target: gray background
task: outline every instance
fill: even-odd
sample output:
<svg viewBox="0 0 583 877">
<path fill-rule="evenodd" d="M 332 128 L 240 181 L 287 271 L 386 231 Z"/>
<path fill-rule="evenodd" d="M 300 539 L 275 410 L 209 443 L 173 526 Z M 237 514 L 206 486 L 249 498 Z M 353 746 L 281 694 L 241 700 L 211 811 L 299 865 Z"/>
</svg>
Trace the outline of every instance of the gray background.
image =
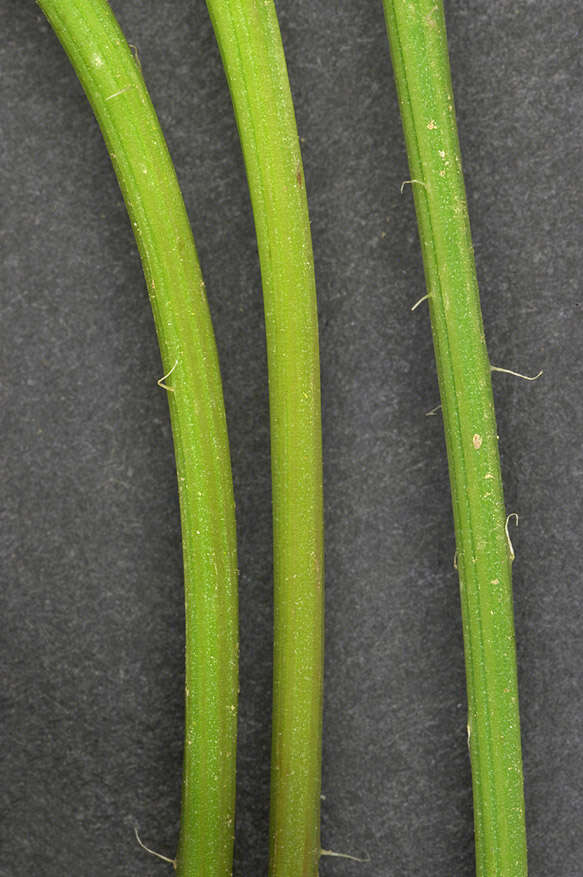
<svg viewBox="0 0 583 877">
<path fill-rule="evenodd" d="M 161 370 L 145 287 L 131 231 L 99 131 L 64 53 L 38 10 L 30 0 L 0 0 L 2 88 L 1 447 L 1 657 L 0 874 L 10 876 L 159 875 L 171 870 L 138 849 L 131 826 L 137 821 L 146 843 L 172 856 L 177 839 L 182 738 L 183 617 L 177 496 L 165 395 L 155 384 Z M 451 517 L 441 420 L 424 416 L 438 401 L 427 310 L 409 308 L 425 292 L 411 194 L 398 189 L 408 175 L 380 0 L 278 0 L 303 150 L 318 278 L 324 413 L 327 549 L 327 636 L 322 845 L 371 858 L 370 865 L 325 858 L 321 875 L 469 877 L 473 871 L 471 792 L 465 728 L 464 672 Z M 447 9 L 455 92 L 491 362 L 529 373 L 546 370 L 537 384 L 494 375 L 508 511 L 517 511 L 515 593 L 531 876 L 570 877 L 583 874 L 581 623 L 582 346 L 580 213 L 583 7 L 566 0 L 450 0 Z M 130 42 L 137 45 L 192 219 L 218 339 L 231 437 L 240 541 L 241 687 L 236 875 L 266 874 L 271 655 L 271 550 L 267 394 L 259 269 L 241 156 L 220 61 L 203 0 L 115 0 L 112 5 Z"/>
</svg>

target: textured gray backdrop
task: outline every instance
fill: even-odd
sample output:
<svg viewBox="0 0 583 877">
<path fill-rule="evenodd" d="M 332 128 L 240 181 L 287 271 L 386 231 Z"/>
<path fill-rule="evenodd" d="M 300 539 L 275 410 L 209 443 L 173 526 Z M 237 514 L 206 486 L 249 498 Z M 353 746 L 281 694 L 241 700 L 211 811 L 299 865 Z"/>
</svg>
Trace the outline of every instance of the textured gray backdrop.
<svg viewBox="0 0 583 877">
<path fill-rule="evenodd" d="M 65 55 L 32 0 L 0 0 L 2 254 L 1 277 L 1 662 L 0 873 L 5 877 L 160 875 L 170 870 L 138 849 L 131 826 L 137 822 L 148 845 L 173 855 L 177 837 L 182 737 L 182 584 L 177 499 L 165 395 L 155 384 L 161 370 L 143 278 L 124 207 L 97 126 Z M 411 192 L 398 189 L 408 175 L 380 0 L 278 0 L 303 149 L 318 277 L 324 410 L 327 548 L 327 644 L 322 838 L 325 847 L 372 858 L 370 864 L 323 859 L 321 875 L 469 877 L 473 871 L 471 792 L 465 728 L 464 672 L 450 505 L 440 417 L 424 417 L 438 401 L 427 312 L 409 308 L 424 292 Z M 583 6 L 566 0 L 449 0 L 447 7 L 455 92 L 491 362 L 545 377 L 533 384 L 494 375 L 508 511 L 517 511 L 515 590 L 531 877 L 578 877 L 583 873 L 582 578 L 580 567 L 582 455 L 581 162 Z M 194 227 L 217 334 L 229 419 L 240 537 L 241 693 L 236 875 L 242 877 L 266 874 L 271 653 L 271 552 L 267 398 L 260 281 L 248 196 L 228 93 L 203 0 L 113 0 L 127 38 L 135 44 L 172 153 Z"/>
</svg>

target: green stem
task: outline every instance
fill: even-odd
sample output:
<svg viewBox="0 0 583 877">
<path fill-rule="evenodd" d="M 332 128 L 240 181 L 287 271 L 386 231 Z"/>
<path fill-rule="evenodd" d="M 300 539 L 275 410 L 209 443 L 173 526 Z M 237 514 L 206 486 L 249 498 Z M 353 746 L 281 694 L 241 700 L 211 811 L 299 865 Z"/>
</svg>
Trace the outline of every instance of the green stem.
<svg viewBox="0 0 583 877">
<path fill-rule="evenodd" d="M 456 538 L 466 661 L 469 745 L 472 765 L 477 873 L 480 877 L 524 877 L 527 869 L 522 770 L 511 581 L 511 555 L 505 527 L 506 523 L 491 382 L 491 370 L 485 343 L 454 110 L 442 0 L 383 0 L 408 156 L 424 262 L 448 456 Z"/>
<path fill-rule="evenodd" d="M 173 431 L 181 511 L 186 601 L 186 708 L 182 814 L 177 866 L 180 877 L 225 877 L 231 873 L 233 851 L 237 685 L 237 579 L 234 502 L 224 407 L 215 341 L 191 229 L 167 147 L 138 66 L 106 0 L 38 0 L 65 49 L 84 88 L 100 126 L 118 178 L 138 244 L 159 339 Z"/>
<path fill-rule="evenodd" d="M 283 49 L 273 0 L 207 0 L 231 93 L 244 156 L 253 207 L 263 283 L 269 377 L 274 538 L 274 683 L 270 847 L 270 874 L 274 877 L 311 877 L 317 873 L 320 850 L 320 810 L 323 652 L 323 550 L 321 424 L 317 314 L 312 249 L 302 163 Z"/>
</svg>

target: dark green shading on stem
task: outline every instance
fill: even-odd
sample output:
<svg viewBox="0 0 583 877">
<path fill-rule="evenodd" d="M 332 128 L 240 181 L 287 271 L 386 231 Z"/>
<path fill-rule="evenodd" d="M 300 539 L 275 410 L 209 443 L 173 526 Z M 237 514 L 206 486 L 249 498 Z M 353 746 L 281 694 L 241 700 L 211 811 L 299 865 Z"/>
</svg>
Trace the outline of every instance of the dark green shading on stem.
<svg viewBox="0 0 583 877">
<path fill-rule="evenodd" d="M 522 770 L 511 581 L 511 555 L 507 534 L 489 363 L 484 336 L 453 102 L 443 7 L 441 0 L 383 0 L 406 142 L 425 270 L 449 464 L 462 609 L 468 696 L 468 731 L 473 780 L 477 874 L 481 877 L 523 877 L 527 871 Z"/>
<path fill-rule="evenodd" d="M 119 181 L 138 244 L 152 306 L 166 377 L 162 383 L 168 399 L 173 431 L 181 511 L 186 603 L 186 722 L 181 833 L 176 867 L 181 877 L 224 877 L 231 874 L 234 828 L 235 763 L 237 696 L 237 570 L 233 492 L 223 398 L 216 348 L 204 288 L 190 226 L 167 147 L 137 63 L 109 7 L 105 0 L 38 0 L 65 49 L 86 92 L 99 123 Z"/>
<path fill-rule="evenodd" d="M 320 850 L 320 809 L 323 647 L 323 551 L 321 425 L 317 312 L 312 249 L 302 164 L 284 54 L 273 0 L 207 0 L 230 88 L 244 155 L 253 208 L 263 282 L 269 377 L 274 538 L 274 678 L 270 850 L 271 877 L 311 877 L 317 873 Z"/>
</svg>

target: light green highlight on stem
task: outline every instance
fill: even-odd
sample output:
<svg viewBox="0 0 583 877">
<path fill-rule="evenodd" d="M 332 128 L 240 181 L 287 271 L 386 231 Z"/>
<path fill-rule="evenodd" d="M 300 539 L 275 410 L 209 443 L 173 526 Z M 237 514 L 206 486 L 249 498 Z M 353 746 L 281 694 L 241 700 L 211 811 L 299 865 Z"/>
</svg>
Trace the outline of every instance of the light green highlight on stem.
<svg viewBox="0 0 583 877">
<path fill-rule="evenodd" d="M 137 63 L 109 7 L 105 0 L 38 0 L 64 48 L 84 88 L 100 126 L 117 175 L 137 241 L 158 334 L 173 432 L 181 511 L 186 603 L 186 717 L 181 829 L 177 861 L 178 877 L 226 877 L 231 874 L 234 830 L 235 765 L 237 698 L 237 574 L 234 502 L 224 407 L 215 340 L 191 229 L 168 150 Z"/>
<path fill-rule="evenodd" d="M 207 0 L 231 93 L 245 161 L 255 221 L 263 283 L 269 378 L 274 540 L 274 692 L 272 737 L 270 877 L 312 877 L 317 874 L 320 845 L 320 826 L 323 641 L 323 552 L 321 423 L 317 312 L 312 249 L 302 163 L 283 49 L 273 0 Z"/>
<path fill-rule="evenodd" d="M 489 362 L 484 337 L 455 116 L 442 0 L 383 0 L 406 143 L 422 248 L 447 447 L 456 539 L 466 661 L 469 745 L 472 765 L 477 877 L 525 877 L 527 870 L 522 768 L 511 582 L 511 558 L 508 543 Z"/>
</svg>

